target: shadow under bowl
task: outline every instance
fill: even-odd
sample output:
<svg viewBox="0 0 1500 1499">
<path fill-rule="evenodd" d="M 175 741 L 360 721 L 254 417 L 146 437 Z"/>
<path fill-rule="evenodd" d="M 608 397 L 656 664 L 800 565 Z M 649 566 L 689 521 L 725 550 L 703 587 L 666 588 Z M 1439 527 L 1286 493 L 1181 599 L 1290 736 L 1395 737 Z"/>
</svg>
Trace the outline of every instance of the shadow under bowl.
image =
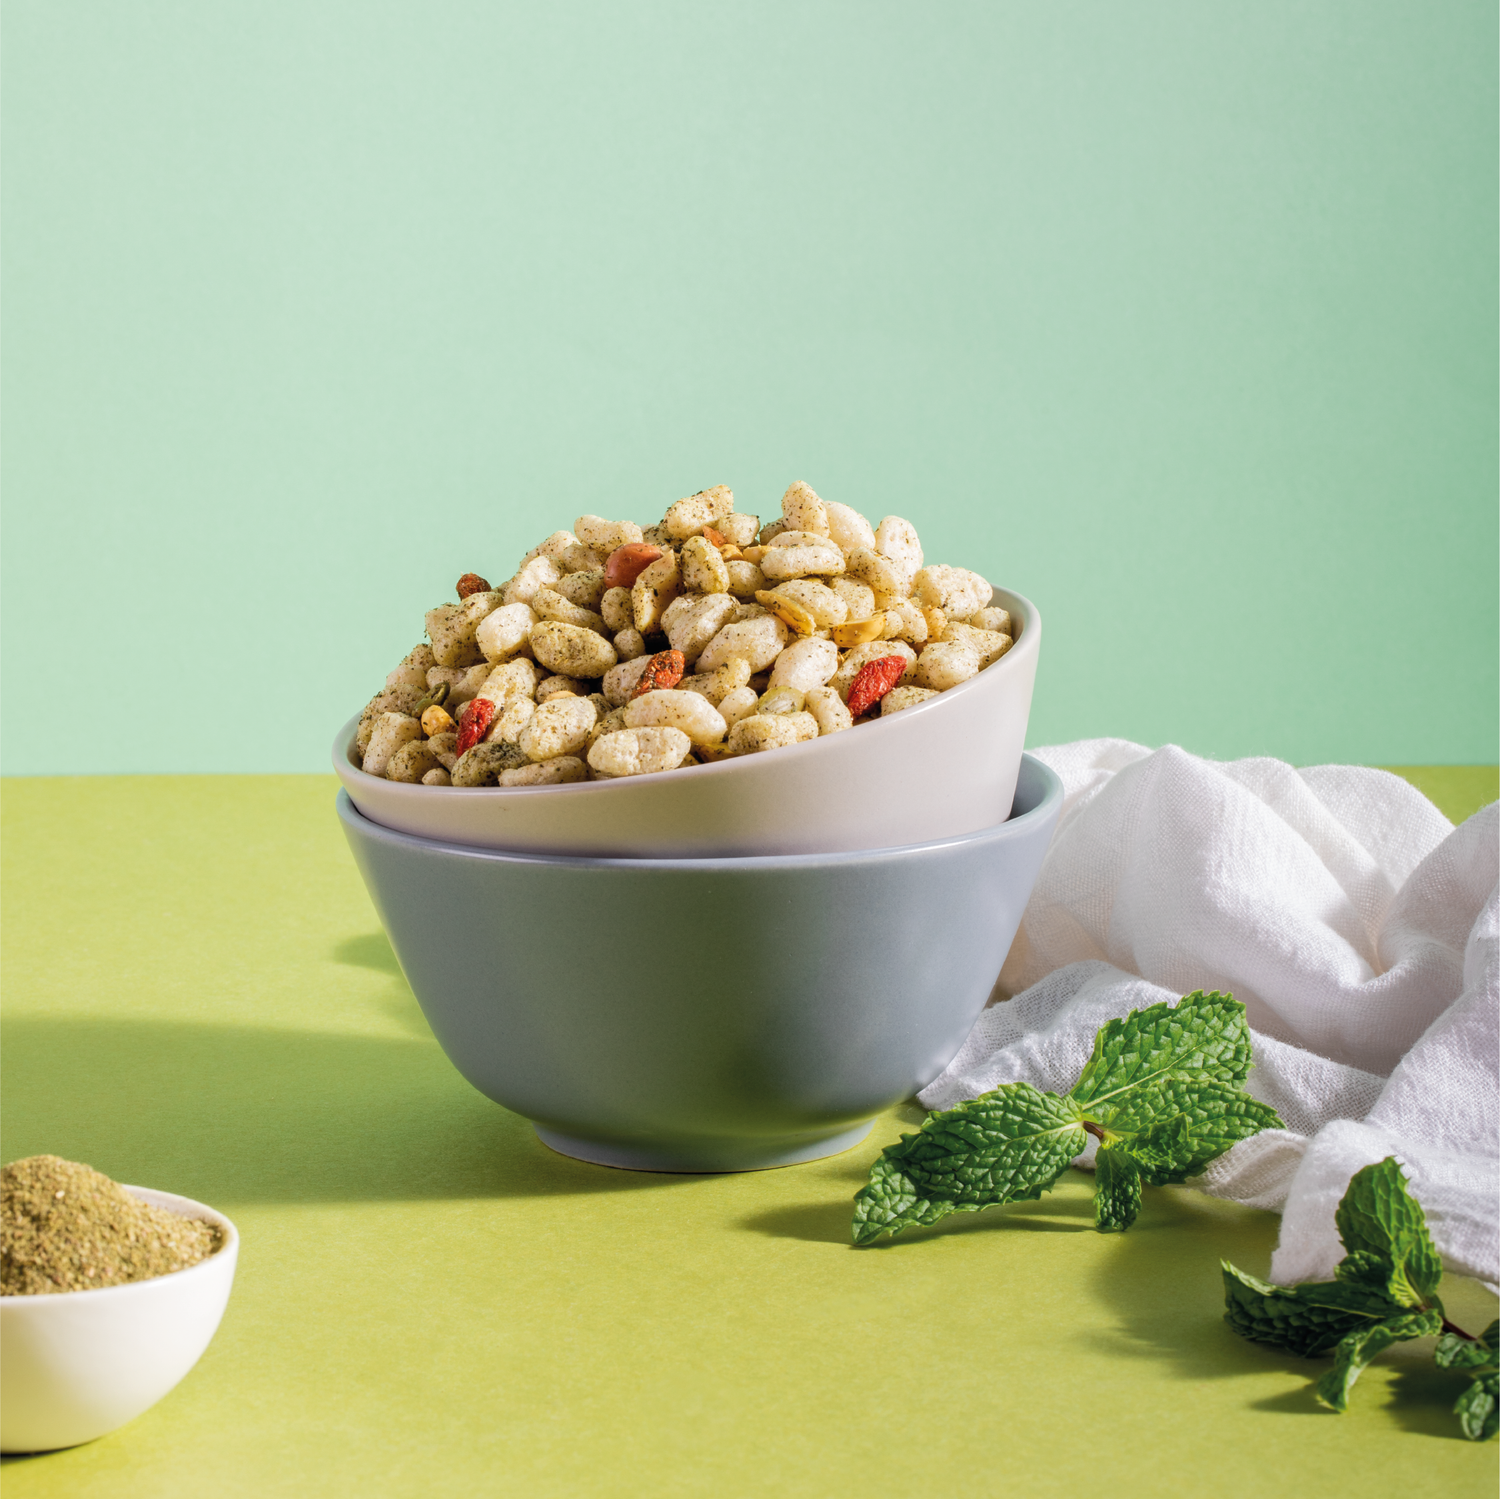
<svg viewBox="0 0 1500 1499">
<path fill-rule="evenodd" d="M 757 1169 L 819 1158 L 859 1143 L 877 1114 L 923 1087 L 953 1058 L 986 1002 L 1017 929 L 1061 809 L 1062 785 L 1050 768 L 1025 756 L 1010 819 L 979 832 L 935 842 L 851 853 L 688 859 L 611 859 L 503 853 L 413 837 L 370 822 L 341 791 L 337 808 L 351 849 L 406 978 L 447 1057 L 480 1092 L 533 1121 L 544 1143 L 580 1159 L 641 1170 L 703 1172 Z"/>
</svg>

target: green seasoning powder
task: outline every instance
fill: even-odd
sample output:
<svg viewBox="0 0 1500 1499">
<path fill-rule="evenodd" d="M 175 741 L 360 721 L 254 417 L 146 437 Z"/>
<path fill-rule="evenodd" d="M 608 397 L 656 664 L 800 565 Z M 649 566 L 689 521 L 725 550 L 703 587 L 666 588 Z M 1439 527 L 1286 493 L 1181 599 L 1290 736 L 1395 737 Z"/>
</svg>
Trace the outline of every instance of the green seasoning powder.
<svg viewBox="0 0 1500 1499">
<path fill-rule="evenodd" d="M 149 1205 L 90 1167 L 47 1154 L 16 1161 L 0 1170 L 0 1293 L 7 1295 L 46 1294 L 111 1286 L 162 1276 L 195 1265 L 222 1247 L 223 1233 L 219 1226 Z"/>
</svg>

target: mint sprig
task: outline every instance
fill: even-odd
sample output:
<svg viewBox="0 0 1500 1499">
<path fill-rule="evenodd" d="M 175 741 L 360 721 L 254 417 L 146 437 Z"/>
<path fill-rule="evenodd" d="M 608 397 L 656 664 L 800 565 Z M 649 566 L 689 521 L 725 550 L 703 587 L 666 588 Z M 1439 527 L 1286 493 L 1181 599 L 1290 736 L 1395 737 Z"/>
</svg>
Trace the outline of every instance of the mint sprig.
<svg viewBox="0 0 1500 1499">
<path fill-rule="evenodd" d="M 1453 1331 L 1446 1332 L 1439 1338 L 1434 1355 L 1439 1367 L 1452 1368 L 1468 1373 L 1472 1380 L 1453 1407 L 1465 1436 L 1475 1441 L 1493 1439 L 1500 1429 L 1500 1365 L 1497 1361 L 1497 1351 L 1500 1347 L 1500 1318 L 1490 1324 L 1477 1340 Z"/>
<path fill-rule="evenodd" d="M 1438 1366 L 1469 1373 L 1471 1382 L 1454 1407 L 1465 1436 L 1478 1441 L 1496 1436 L 1500 1403 L 1499 1320 L 1476 1340 L 1446 1320 L 1437 1290 L 1442 1274 L 1441 1261 L 1428 1232 L 1422 1208 L 1409 1191 L 1404 1173 L 1392 1156 L 1355 1174 L 1334 1216 L 1346 1254 L 1332 1281 L 1284 1287 L 1266 1284 L 1222 1260 L 1228 1322 L 1242 1337 L 1309 1357 L 1333 1349 L 1335 1364 L 1315 1385 L 1316 1399 L 1341 1413 L 1360 1374 L 1375 1357 L 1396 1342 L 1441 1333 L 1434 1355 Z"/>
<path fill-rule="evenodd" d="M 1238 1140 L 1282 1123 L 1272 1109 L 1244 1094 L 1243 1084 L 1252 1063 L 1244 1007 L 1228 995 L 1196 991 L 1175 1005 L 1159 1004 L 1107 1023 L 1096 1036 L 1093 1052 L 1072 1090 L 1061 1096 L 1013 1082 L 927 1119 L 917 1133 L 904 1135 L 875 1161 L 868 1184 L 856 1195 L 852 1237 L 858 1246 L 907 1228 L 930 1225 L 955 1212 L 973 1211 L 1038 1197 L 1055 1183 L 1093 1134 L 1101 1142 L 1096 1161 L 1095 1222 L 1100 1230 L 1124 1230 L 1140 1212 L 1142 1186 L 1175 1183 L 1197 1173 Z"/>
</svg>

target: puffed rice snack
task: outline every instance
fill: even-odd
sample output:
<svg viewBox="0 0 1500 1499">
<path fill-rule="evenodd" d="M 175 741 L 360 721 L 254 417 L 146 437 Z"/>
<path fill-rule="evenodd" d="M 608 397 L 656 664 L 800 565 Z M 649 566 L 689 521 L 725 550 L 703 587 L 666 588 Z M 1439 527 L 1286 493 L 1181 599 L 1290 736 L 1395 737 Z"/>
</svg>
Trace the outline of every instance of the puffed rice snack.
<svg viewBox="0 0 1500 1499">
<path fill-rule="evenodd" d="M 958 686 L 997 662 L 1013 644 L 1012 616 L 991 604 L 992 586 L 970 569 L 926 563 L 919 537 L 909 521 L 889 515 L 876 524 L 798 480 L 782 495 L 782 516 L 762 526 L 757 516 L 736 511 L 732 490 L 722 485 L 676 501 L 653 527 L 586 514 L 525 554 L 512 577 L 496 587 L 474 572 L 458 579 L 456 600 L 425 614 L 426 641 L 404 656 L 360 715 L 352 758 L 369 774 L 436 787 L 538 787 L 669 771 L 785 747 L 875 722 Z"/>
</svg>

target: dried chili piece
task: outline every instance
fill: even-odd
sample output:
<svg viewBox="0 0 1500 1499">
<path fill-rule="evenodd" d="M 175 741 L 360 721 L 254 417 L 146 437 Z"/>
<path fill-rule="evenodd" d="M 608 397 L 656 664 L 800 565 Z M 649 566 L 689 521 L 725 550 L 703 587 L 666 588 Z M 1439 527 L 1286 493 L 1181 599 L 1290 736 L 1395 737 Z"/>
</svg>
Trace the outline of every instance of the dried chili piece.
<svg viewBox="0 0 1500 1499">
<path fill-rule="evenodd" d="M 496 715 L 496 704 L 489 699 L 473 698 L 460 711 L 457 746 L 457 753 L 461 755 L 481 741 L 491 725 Z"/>
<path fill-rule="evenodd" d="M 654 654 L 638 681 L 632 697 L 638 697 L 649 691 L 674 688 L 680 681 L 685 671 L 685 658 L 681 651 L 671 649 Z"/>
<path fill-rule="evenodd" d="M 859 670 L 850 687 L 847 704 L 852 717 L 859 718 L 882 700 L 895 686 L 906 670 L 908 663 L 902 655 L 892 655 L 874 659 Z"/>
</svg>

